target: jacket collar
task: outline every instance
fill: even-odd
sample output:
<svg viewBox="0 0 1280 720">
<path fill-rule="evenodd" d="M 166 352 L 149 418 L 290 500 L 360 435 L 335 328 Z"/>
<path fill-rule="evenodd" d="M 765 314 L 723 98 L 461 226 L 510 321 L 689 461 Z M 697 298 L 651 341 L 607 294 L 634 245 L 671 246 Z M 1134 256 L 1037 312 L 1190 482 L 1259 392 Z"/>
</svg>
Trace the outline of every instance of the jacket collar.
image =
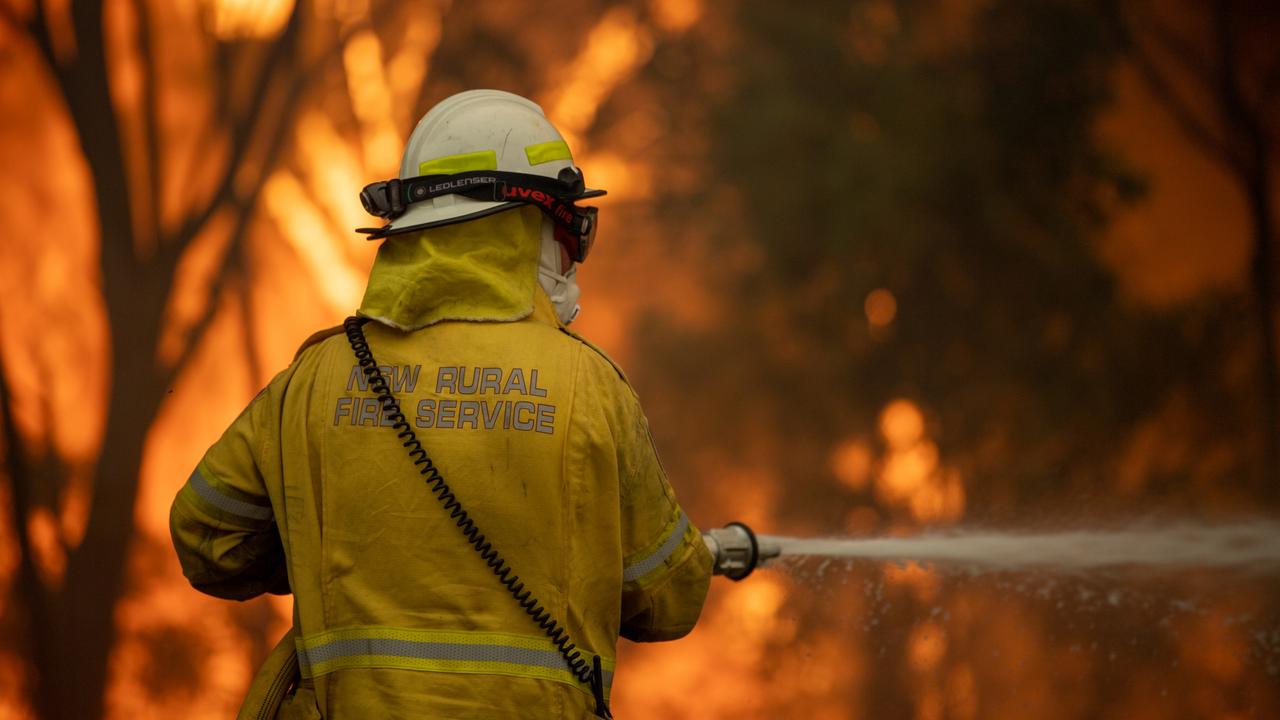
<svg viewBox="0 0 1280 720">
<path fill-rule="evenodd" d="M 379 248 L 358 314 L 399 330 L 412 331 L 447 320 L 486 322 L 510 322 L 524 319 L 539 310 L 539 297 L 547 309 L 551 304 L 537 282 L 541 216 L 536 208 L 523 206 L 476 220 L 390 237 Z M 551 322 L 557 324 L 552 307 Z"/>
</svg>

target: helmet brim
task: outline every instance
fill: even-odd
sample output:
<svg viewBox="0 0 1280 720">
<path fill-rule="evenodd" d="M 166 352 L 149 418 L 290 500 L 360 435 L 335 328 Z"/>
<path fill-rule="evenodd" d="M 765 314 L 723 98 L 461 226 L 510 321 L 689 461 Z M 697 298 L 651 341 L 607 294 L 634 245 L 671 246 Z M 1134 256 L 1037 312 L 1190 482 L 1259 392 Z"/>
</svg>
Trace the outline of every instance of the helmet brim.
<svg viewBox="0 0 1280 720">
<path fill-rule="evenodd" d="M 422 204 L 412 206 L 402 215 L 390 223 L 382 234 L 386 236 L 433 228 L 481 218 L 512 208 L 519 207 L 521 203 L 495 201 L 483 201 L 465 200 L 440 208 Z"/>
<path fill-rule="evenodd" d="M 481 201 L 462 198 L 457 198 L 452 204 L 440 208 L 424 202 L 411 205 L 405 213 L 394 220 L 380 233 L 371 239 L 439 227 L 481 218 L 512 208 L 521 206 L 525 203 L 497 201 Z M 574 199 L 588 199 L 605 195 L 607 191 L 598 189 L 586 189 Z"/>
</svg>

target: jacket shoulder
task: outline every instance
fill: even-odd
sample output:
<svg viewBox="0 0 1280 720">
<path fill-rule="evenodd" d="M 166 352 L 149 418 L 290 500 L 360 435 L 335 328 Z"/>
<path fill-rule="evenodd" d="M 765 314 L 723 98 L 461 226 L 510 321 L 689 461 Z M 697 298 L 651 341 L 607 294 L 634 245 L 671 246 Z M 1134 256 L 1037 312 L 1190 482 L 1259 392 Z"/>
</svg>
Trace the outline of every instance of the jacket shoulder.
<svg viewBox="0 0 1280 720">
<path fill-rule="evenodd" d="M 308 337 L 299 347 L 295 354 L 294 359 L 295 363 L 301 357 L 303 353 L 312 347 L 332 337 L 345 334 L 343 327 L 339 325 L 317 331 Z"/>
<path fill-rule="evenodd" d="M 630 384 L 624 372 L 618 363 L 613 360 L 604 350 L 584 337 L 566 328 L 560 327 L 561 332 L 568 336 L 587 348 L 596 359 L 612 370 L 623 384 L 630 388 Z"/>
</svg>

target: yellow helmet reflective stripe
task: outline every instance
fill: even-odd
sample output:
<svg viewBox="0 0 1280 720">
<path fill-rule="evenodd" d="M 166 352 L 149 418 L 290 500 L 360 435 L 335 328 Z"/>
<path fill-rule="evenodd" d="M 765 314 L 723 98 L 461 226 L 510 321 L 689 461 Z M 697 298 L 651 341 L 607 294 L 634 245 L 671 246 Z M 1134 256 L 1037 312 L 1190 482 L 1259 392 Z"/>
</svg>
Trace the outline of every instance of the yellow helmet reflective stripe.
<svg viewBox="0 0 1280 720">
<path fill-rule="evenodd" d="M 474 171 L 497 170 L 497 157 L 495 152 L 491 150 L 484 150 L 475 152 L 465 153 L 438 158 L 420 163 L 418 167 L 419 175 L 444 174 L 450 174 Z"/>
<path fill-rule="evenodd" d="M 567 144 L 561 139 L 527 146 L 525 152 L 530 166 L 561 160 L 572 162 L 572 156 Z"/>
</svg>

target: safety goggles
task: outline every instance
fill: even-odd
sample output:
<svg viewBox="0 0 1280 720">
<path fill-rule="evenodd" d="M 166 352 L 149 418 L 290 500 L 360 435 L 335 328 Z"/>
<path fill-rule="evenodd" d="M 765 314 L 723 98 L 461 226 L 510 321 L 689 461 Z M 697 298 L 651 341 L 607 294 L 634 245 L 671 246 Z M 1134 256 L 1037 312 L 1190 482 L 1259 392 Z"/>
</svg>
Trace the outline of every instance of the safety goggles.
<svg viewBox="0 0 1280 720">
<path fill-rule="evenodd" d="M 583 263 L 587 257 L 594 243 L 597 229 L 598 208 L 592 207 L 582 207 L 572 206 L 577 221 L 573 224 L 575 229 L 571 229 L 557 222 L 554 233 L 554 237 L 566 250 L 571 260 L 577 263 Z"/>
<path fill-rule="evenodd" d="M 538 175 L 497 171 L 480 171 L 441 175 L 429 175 L 377 182 L 364 186 L 359 195 L 365 211 L 389 221 L 399 217 L 414 203 L 446 195 L 455 194 L 481 201 L 514 202 L 536 206 L 556 223 L 555 239 L 563 245 L 573 262 L 584 262 L 594 243 L 597 228 L 598 208 L 576 205 L 574 201 L 606 194 L 601 190 L 586 190 L 580 169 L 570 167 L 561 171 L 559 177 L 554 179 Z M 381 228 L 358 228 L 372 239 L 387 237 L 391 228 L 389 224 Z"/>
</svg>

